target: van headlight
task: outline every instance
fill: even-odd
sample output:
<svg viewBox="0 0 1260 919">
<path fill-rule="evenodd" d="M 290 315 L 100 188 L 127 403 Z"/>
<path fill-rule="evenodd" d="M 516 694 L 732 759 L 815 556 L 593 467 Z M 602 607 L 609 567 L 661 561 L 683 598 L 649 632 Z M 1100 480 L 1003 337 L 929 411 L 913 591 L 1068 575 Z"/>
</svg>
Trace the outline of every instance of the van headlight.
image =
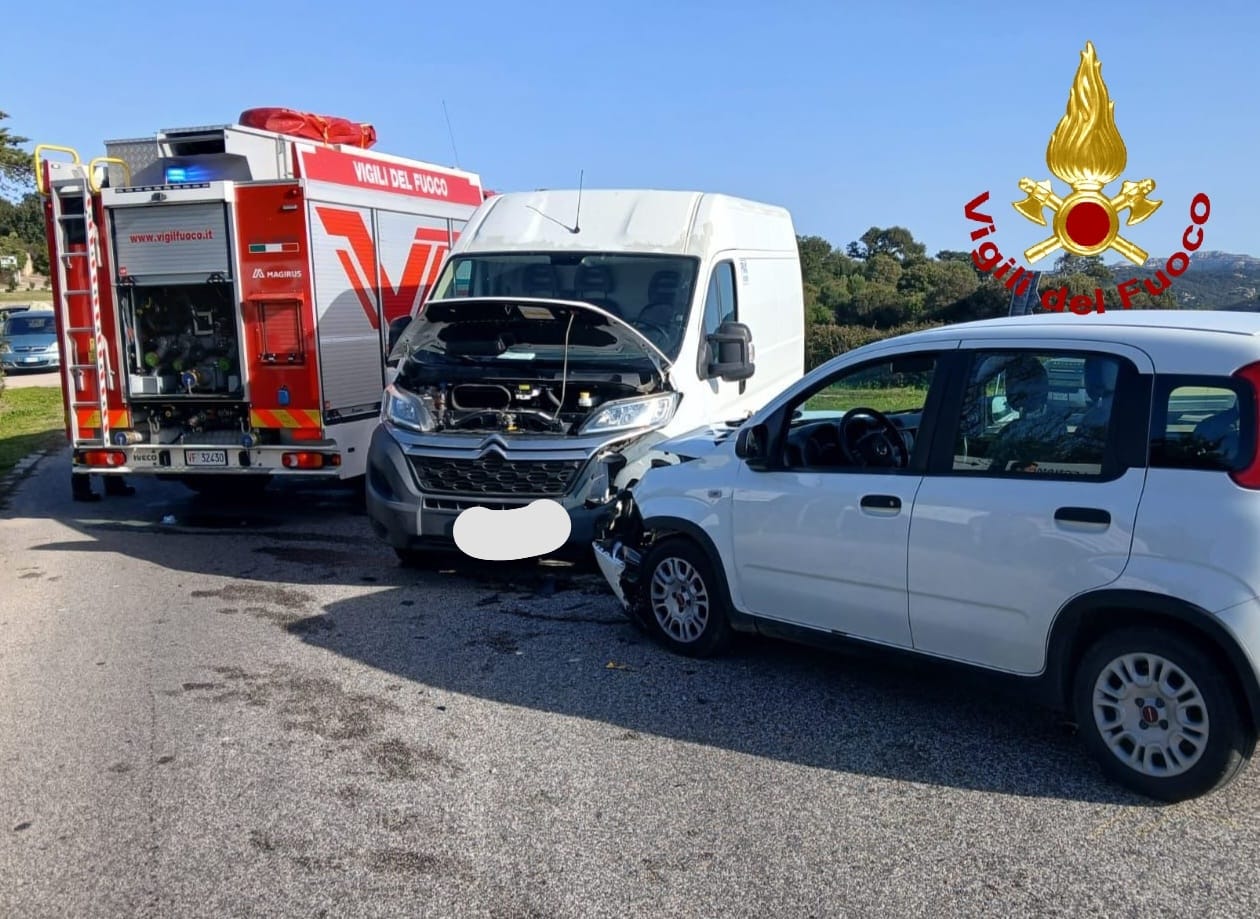
<svg viewBox="0 0 1260 919">
<path fill-rule="evenodd" d="M 381 420 L 404 428 L 422 433 L 432 431 L 435 426 L 435 420 L 432 412 L 424 400 L 391 384 L 384 390 L 381 413 Z"/>
<path fill-rule="evenodd" d="M 623 400 L 606 403 L 598 408 L 582 425 L 578 432 L 584 434 L 655 428 L 668 424 L 675 412 L 681 395 L 676 391 L 642 398 Z"/>
</svg>

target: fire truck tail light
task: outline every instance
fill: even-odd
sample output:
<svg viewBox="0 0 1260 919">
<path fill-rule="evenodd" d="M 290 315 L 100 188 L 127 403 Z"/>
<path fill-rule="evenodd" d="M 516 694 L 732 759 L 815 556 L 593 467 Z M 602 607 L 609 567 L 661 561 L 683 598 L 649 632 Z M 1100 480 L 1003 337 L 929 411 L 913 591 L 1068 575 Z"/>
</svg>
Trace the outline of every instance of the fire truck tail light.
<svg viewBox="0 0 1260 919">
<path fill-rule="evenodd" d="M 282 454 L 282 463 L 286 468 L 307 469 L 315 469 L 340 465 L 340 456 L 336 454 L 326 454 L 315 452 L 291 452 Z"/>
<path fill-rule="evenodd" d="M 97 466 L 116 467 L 124 465 L 126 457 L 124 451 L 100 450 L 96 450 L 83 453 L 81 458 L 85 464 L 91 466 Z"/>
</svg>

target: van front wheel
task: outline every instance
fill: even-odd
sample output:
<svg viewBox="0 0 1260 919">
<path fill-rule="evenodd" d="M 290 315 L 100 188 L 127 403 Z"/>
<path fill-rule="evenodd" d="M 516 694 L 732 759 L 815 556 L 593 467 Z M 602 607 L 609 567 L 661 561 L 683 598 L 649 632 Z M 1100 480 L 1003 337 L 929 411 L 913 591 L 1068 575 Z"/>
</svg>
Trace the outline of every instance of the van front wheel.
<svg viewBox="0 0 1260 919">
<path fill-rule="evenodd" d="M 640 619 L 654 639 L 675 652 L 692 657 L 706 657 L 717 653 L 729 643 L 731 632 L 724 594 L 708 556 L 694 541 L 681 537 L 670 537 L 649 550 L 642 567 L 643 578 L 638 600 Z"/>
</svg>

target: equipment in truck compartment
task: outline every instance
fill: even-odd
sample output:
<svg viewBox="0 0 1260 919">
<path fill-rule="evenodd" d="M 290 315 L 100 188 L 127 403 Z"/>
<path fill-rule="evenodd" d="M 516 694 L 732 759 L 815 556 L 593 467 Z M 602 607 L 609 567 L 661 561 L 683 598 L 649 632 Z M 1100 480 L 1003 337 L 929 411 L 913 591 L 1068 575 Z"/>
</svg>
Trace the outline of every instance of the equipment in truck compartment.
<svg viewBox="0 0 1260 919">
<path fill-rule="evenodd" d="M 301 112 L 292 109 L 279 107 L 258 107 L 244 110 L 239 117 L 239 124 L 288 135 L 322 141 L 326 143 L 351 145 L 366 149 L 372 147 L 377 139 L 375 128 L 370 124 L 355 122 L 340 117 Z"/>
</svg>

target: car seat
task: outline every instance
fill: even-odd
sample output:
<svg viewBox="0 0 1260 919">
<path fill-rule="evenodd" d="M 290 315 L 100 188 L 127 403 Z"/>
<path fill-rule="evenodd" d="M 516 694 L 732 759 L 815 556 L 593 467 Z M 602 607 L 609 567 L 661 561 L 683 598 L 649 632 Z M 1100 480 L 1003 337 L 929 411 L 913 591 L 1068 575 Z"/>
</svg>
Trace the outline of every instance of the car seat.
<svg viewBox="0 0 1260 919">
<path fill-rule="evenodd" d="M 677 300 L 681 279 L 680 271 L 672 270 L 659 270 L 652 275 L 648 289 L 647 304 L 640 312 L 637 318 L 643 321 L 667 328 L 671 328 L 685 319 L 685 308 L 678 305 Z"/>
<path fill-rule="evenodd" d="M 1043 364 L 1032 355 L 1020 355 L 1007 365 L 1005 386 L 1008 404 L 1019 413 L 1019 417 L 1002 428 L 989 449 L 990 469 L 1003 472 L 1010 462 L 1032 463 L 1057 459 L 1062 450 L 1067 429 L 1066 417 L 1063 411 L 1049 404 L 1049 376 Z"/>
<path fill-rule="evenodd" d="M 557 280 L 554 267 L 549 264 L 533 264 L 526 267 L 523 273 L 523 295 L 533 297 L 555 298 L 557 294 Z"/>
<path fill-rule="evenodd" d="M 1072 439 L 1073 460 L 1102 464 L 1119 371 L 1119 363 L 1116 358 L 1103 355 L 1091 355 L 1084 360 L 1084 381 L 1086 394 L 1090 404 L 1077 423 Z"/>
<path fill-rule="evenodd" d="M 619 305 L 607 296 L 614 290 L 614 280 L 612 272 L 606 265 L 580 265 L 577 269 L 575 279 L 575 299 L 600 307 L 617 316 L 622 315 Z"/>
<path fill-rule="evenodd" d="M 1237 403 L 1231 408 L 1214 414 L 1195 425 L 1192 439 L 1200 449 L 1218 453 L 1226 463 L 1232 463 L 1236 457 L 1240 446 L 1240 433 L 1239 426 L 1240 412 Z"/>
</svg>

